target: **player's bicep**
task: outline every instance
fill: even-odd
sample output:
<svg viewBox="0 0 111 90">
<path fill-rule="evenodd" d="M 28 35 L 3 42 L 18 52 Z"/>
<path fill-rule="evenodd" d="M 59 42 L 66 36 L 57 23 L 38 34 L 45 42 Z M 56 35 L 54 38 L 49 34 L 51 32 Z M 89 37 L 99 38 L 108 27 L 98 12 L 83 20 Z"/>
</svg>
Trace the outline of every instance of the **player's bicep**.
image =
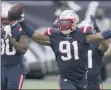
<svg viewBox="0 0 111 90">
<path fill-rule="evenodd" d="M 82 33 L 85 33 L 86 37 L 86 41 L 90 43 L 91 42 L 101 40 L 101 38 L 98 32 L 97 35 L 95 30 L 93 30 L 95 29 L 89 26 L 83 26 L 85 27 L 81 27 Z"/>
<path fill-rule="evenodd" d="M 50 45 L 51 44 L 49 36 L 44 35 L 37 32 L 35 32 L 32 37 L 33 40 L 43 45 Z"/>
<path fill-rule="evenodd" d="M 28 48 L 28 36 L 26 35 L 21 35 L 19 39 L 19 42 L 24 48 L 25 49 L 27 50 Z"/>
</svg>

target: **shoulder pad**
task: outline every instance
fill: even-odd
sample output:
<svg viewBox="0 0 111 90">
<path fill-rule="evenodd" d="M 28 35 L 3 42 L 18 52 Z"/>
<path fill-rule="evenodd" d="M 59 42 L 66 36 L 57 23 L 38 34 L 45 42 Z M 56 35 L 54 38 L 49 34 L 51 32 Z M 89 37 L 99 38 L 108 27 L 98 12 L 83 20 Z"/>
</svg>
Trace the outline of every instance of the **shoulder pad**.
<svg viewBox="0 0 111 90">
<path fill-rule="evenodd" d="M 44 35 L 51 35 L 52 33 L 53 28 L 52 27 L 48 28 L 45 32 Z"/>
<path fill-rule="evenodd" d="M 86 33 L 91 32 L 89 31 L 93 28 L 90 26 L 83 26 L 82 28 L 81 26 L 81 31 L 82 33 Z"/>
</svg>

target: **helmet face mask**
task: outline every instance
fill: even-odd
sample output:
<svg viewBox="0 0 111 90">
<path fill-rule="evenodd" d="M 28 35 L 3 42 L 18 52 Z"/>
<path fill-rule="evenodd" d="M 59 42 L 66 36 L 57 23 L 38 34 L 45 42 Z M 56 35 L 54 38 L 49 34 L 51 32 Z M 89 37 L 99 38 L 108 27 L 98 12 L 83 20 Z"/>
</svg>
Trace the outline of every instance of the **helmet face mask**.
<svg viewBox="0 0 111 90">
<path fill-rule="evenodd" d="M 73 22 L 70 20 L 59 20 L 59 26 L 60 30 L 65 30 L 63 31 L 71 29 Z"/>
<path fill-rule="evenodd" d="M 59 17 L 59 28 L 61 32 L 64 32 L 63 34 L 65 33 L 65 34 L 70 34 L 72 31 L 76 30 L 77 25 L 76 25 L 79 21 L 78 15 L 73 10 L 66 10 L 62 12 Z M 66 33 L 65 32 L 66 32 Z"/>
</svg>

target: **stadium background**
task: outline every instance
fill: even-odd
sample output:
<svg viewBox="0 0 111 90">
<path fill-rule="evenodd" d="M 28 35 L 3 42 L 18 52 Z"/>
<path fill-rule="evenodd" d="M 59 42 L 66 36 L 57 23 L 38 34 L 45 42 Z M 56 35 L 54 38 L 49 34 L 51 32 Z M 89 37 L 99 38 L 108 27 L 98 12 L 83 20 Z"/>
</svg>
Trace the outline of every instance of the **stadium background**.
<svg viewBox="0 0 111 90">
<path fill-rule="evenodd" d="M 7 0 L 9 1 L 3 1 L 1 2 L 7 4 L 22 3 L 25 5 L 25 17 L 34 28 L 38 31 L 42 33 L 49 27 L 51 26 L 56 17 L 56 15 L 59 15 L 60 11 L 67 9 L 72 9 L 76 11 L 80 17 L 80 21 L 88 17 L 90 14 L 95 15 L 96 11 L 99 7 L 103 9 L 105 12 L 105 17 L 111 18 L 111 11 L 110 13 L 111 5 L 111 1 L 25 1 L 18 1 L 12 0 L 14 1 Z M 32 76 L 31 79 L 26 79 L 24 84 L 23 87 L 25 89 L 56 89 L 58 88 L 57 77 L 57 68 L 55 58 L 50 47 L 47 47 L 37 44 L 34 42 L 30 40 L 29 44 L 29 48 L 27 52 L 24 56 L 24 58 L 25 68 L 27 69 L 26 73 L 30 75 L 28 76 Z M 109 89 L 111 89 L 111 78 L 110 80 L 111 73 L 109 71 L 111 68 L 111 67 L 108 63 L 107 66 L 108 71 L 103 73 L 105 73 L 105 76 L 107 72 L 107 77 L 108 77 L 104 82 L 104 88 Z M 40 77 L 39 72 L 42 71 L 42 77 Z M 38 69 L 38 71 L 34 70 L 37 69 Z M 35 79 L 38 78 L 39 77 L 39 79 Z M 28 65 L 25 64 L 27 63 Z M 31 69 L 29 68 L 32 67 Z M 36 77 L 37 75 L 38 77 Z M 33 80 L 32 78 L 33 76 Z M 108 62 L 109 64 L 109 61 Z M 44 77 L 45 76 L 47 77 Z"/>
</svg>

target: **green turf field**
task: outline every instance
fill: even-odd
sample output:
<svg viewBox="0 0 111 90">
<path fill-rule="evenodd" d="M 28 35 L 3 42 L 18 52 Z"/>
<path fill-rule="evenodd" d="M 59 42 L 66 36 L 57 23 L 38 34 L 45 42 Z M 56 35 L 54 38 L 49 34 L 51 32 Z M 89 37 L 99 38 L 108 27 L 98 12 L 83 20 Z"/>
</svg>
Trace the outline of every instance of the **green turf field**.
<svg viewBox="0 0 111 90">
<path fill-rule="evenodd" d="M 58 89 L 58 85 L 57 81 L 51 81 L 37 80 L 25 80 L 23 87 L 23 89 Z M 111 89 L 111 84 L 110 83 L 108 84 L 103 84 L 104 89 Z"/>
</svg>

